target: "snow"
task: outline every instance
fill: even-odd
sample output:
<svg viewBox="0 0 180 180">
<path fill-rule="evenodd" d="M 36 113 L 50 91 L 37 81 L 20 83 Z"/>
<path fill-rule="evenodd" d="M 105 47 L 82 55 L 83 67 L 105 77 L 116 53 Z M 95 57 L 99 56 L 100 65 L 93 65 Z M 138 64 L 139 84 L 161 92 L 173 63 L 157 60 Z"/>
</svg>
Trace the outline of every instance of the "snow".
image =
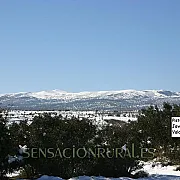
<svg viewBox="0 0 180 180">
<path fill-rule="evenodd" d="M 88 91 L 72 93 L 56 89 L 54 90 L 48 91 L 30 92 L 11 93 L 7 94 L 0 94 L 0 98 L 2 96 L 17 96 L 17 95 L 21 97 L 34 97 L 40 99 L 58 99 L 66 101 L 73 100 L 87 99 L 91 98 L 104 99 L 117 99 L 121 98 L 122 99 L 126 99 L 136 97 L 138 96 L 154 98 L 156 97 L 161 98 L 166 97 L 166 95 L 159 92 L 163 92 L 163 90 L 145 90 L 140 91 L 131 89 L 129 90 L 110 91 L 100 91 L 88 92 Z M 171 92 L 174 93 L 174 97 L 176 97 L 180 95 L 177 91 L 177 93 Z"/>
<path fill-rule="evenodd" d="M 11 163 L 16 161 L 18 159 L 16 157 L 10 156 L 8 158 L 8 163 L 11 164 Z"/>
<path fill-rule="evenodd" d="M 36 179 L 39 180 L 64 180 L 62 178 L 51 176 L 43 175 L 45 176 L 41 176 L 43 177 Z"/>
<path fill-rule="evenodd" d="M 8 159 L 8 163 L 10 164 L 16 161 L 22 161 L 23 160 L 23 156 L 10 156 L 9 154 Z"/>
<path fill-rule="evenodd" d="M 147 172 L 151 175 L 156 174 L 156 175 L 158 174 L 165 175 L 169 175 L 180 176 L 180 171 L 175 171 L 175 170 L 177 166 L 164 166 L 163 168 L 160 162 L 156 162 L 155 167 L 152 167 L 152 164 L 154 163 L 150 162 L 146 162 L 145 164 L 144 162 L 143 170 Z M 179 178 L 180 180 L 180 177 Z"/>
<path fill-rule="evenodd" d="M 51 91 L 42 91 L 34 93 L 29 93 L 29 97 L 30 96 L 42 99 L 59 99 L 59 97 L 61 97 L 67 94 L 67 92 L 59 90 L 53 90 Z"/>
<path fill-rule="evenodd" d="M 8 176 L 9 178 L 18 176 L 20 173 L 20 171 L 15 171 L 15 172 L 7 174 L 7 178 Z"/>
<path fill-rule="evenodd" d="M 25 145 L 23 146 L 19 145 L 19 153 L 22 154 L 26 152 L 27 148 L 27 146 Z"/>
<path fill-rule="evenodd" d="M 10 125 L 12 122 L 16 122 L 18 123 L 19 121 L 28 120 L 28 124 L 31 124 L 33 118 L 36 116 L 46 113 L 51 114 L 51 116 L 60 115 L 62 115 L 63 118 L 71 119 L 72 117 L 81 118 L 79 119 L 86 118 L 92 120 L 98 125 L 98 124 L 102 124 L 106 125 L 107 124 L 106 120 L 113 120 L 127 122 L 130 120 L 131 121 L 135 121 L 137 120 L 137 116 L 136 118 L 138 112 L 134 111 L 135 112 L 120 112 L 122 113 L 118 116 L 117 117 L 117 113 L 108 114 L 110 113 L 105 111 L 103 112 L 97 111 L 99 112 L 93 111 L 27 111 L 13 110 L 8 112 L 8 116 L 7 117 Z"/>
<path fill-rule="evenodd" d="M 143 96 L 147 94 L 146 92 L 142 91 L 130 90 L 112 91 L 104 91 L 90 92 L 86 92 L 70 93 L 62 91 L 57 91 L 52 90 L 54 91 L 44 91 L 32 93 L 29 93 L 29 97 L 30 96 L 42 99 L 58 99 L 71 100 L 84 99 L 93 98 L 97 98 L 104 99 L 102 98 L 110 99 L 110 97 L 111 95 L 114 99 L 115 98 L 114 95 L 119 96 L 116 98 L 123 98 L 121 99 L 131 98 L 134 96 Z M 151 96 L 159 94 L 157 95 L 159 96 L 164 96 L 157 93 L 159 91 L 152 91 L 152 95 Z"/>
<path fill-rule="evenodd" d="M 23 158 L 22 154 L 26 152 L 27 148 L 27 146 L 25 145 L 23 146 L 19 145 L 19 150 L 18 150 L 20 155 L 16 156 L 17 155 L 13 156 L 8 155 L 8 163 L 10 164 L 16 161 L 19 162 L 23 160 Z"/>
<path fill-rule="evenodd" d="M 92 176 L 93 177 L 85 176 L 80 176 L 75 178 L 71 178 L 68 180 L 133 180 L 132 178 L 124 177 L 116 178 L 112 178 L 100 177 L 102 176 L 98 177 Z M 157 180 L 155 179 L 160 180 L 180 180 L 180 177 L 174 176 L 169 176 L 159 175 L 155 175 L 157 176 L 153 176 L 146 178 L 140 178 L 137 180 Z M 36 180 L 61 180 L 63 179 L 58 177 L 48 176 L 45 175 L 41 177 Z"/>
</svg>

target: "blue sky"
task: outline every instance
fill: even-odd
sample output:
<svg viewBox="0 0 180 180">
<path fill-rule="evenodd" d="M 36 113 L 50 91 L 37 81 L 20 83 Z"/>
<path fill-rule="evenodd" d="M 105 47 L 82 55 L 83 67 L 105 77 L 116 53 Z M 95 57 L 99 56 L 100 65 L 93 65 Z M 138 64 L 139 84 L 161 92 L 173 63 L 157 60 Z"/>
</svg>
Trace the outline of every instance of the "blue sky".
<svg viewBox="0 0 180 180">
<path fill-rule="evenodd" d="M 135 89 L 139 90 L 148 89 L 163 89 L 167 90 L 180 91 L 179 81 L 180 77 L 180 0 L 174 0 L 87 0 L 6 0 L 0 2 L 0 84 L 0 93 L 59 89 L 71 92 L 87 91 L 108 90 Z"/>
</svg>

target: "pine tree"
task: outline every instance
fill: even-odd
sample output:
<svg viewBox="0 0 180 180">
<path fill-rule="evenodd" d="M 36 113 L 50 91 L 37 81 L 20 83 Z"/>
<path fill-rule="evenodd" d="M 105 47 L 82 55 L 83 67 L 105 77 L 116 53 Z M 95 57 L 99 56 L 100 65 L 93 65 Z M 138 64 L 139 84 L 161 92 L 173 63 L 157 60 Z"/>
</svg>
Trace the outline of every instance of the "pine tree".
<svg viewBox="0 0 180 180">
<path fill-rule="evenodd" d="M 0 115 L 0 178 L 4 178 L 2 177 L 5 176 L 7 172 L 9 172 L 10 169 L 9 168 L 8 160 L 8 156 L 10 153 L 10 151 L 12 147 L 11 145 L 11 141 L 9 131 L 8 129 L 6 117 L 5 119 L 1 113 Z M 1 112 L 2 114 L 2 111 Z"/>
</svg>

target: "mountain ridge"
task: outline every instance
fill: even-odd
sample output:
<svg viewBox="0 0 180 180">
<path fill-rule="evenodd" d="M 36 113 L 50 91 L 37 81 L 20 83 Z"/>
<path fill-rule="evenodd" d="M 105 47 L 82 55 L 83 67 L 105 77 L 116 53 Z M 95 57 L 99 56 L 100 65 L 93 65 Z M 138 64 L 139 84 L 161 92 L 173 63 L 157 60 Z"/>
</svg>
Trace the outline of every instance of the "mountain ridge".
<svg viewBox="0 0 180 180">
<path fill-rule="evenodd" d="M 180 92 L 176 92 L 165 90 L 136 90 L 132 89 L 111 91 L 85 91 L 72 93 L 56 89 L 54 90 L 34 92 L 24 92 L 16 93 L 0 94 L 0 103 L 1 107 L 10 107 L 16 109 L 45 109 L 43 108 L 50 109 L 66 109 L 64 108 L 73 109 L 112 109 L 110 110 L 121 108 L 119 107 L 132 108 L 140 108 L 148 106 L 152 104 L 156 104 L 160 106 L 165 102 L 173 103 L 178 104 L 180 103 Z"/>
</svg>

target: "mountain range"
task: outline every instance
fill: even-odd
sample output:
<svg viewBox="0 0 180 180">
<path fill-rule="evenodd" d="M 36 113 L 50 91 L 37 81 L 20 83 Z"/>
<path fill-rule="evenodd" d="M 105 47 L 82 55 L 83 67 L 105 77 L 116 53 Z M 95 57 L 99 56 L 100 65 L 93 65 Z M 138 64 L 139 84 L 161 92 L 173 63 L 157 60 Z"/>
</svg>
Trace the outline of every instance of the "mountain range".
<svg viewBox="0 0 180 180">
<path fill-rule="evenodd" d="M 4 94 L 0 94 L 0 107 L 4 108 L 24 110 L 84 110 L 109 110 L 132 109 L 130 110 L 140 109 L 146 107 L 150 105 L 156 105 L 161 106 L 165 102 L 180 104 L 180 92 L 175 92 L 163 90 L 131 90 L 109 91 L 84 92 L 72 93 L 68 92 L 59 90 L 50 90 L 52 91 L 29 92 L 24 92 Z"/>
</svg>

